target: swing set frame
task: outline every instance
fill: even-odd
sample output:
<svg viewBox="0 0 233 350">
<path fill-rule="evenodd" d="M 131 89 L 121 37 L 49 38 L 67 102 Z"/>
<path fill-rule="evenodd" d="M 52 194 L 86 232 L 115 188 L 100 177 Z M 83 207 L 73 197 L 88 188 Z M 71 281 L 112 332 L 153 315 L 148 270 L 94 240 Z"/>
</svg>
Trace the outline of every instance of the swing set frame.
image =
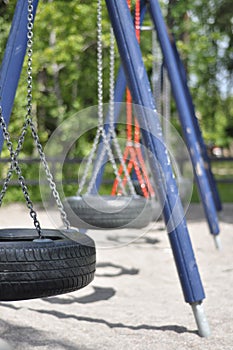
<svg viewBox="0 0 233 350">
<path fill-rule="evenodd" d="M 121 101 L 126 85 L 129 87 L 133 102 L 137 107 L 138 122 L 141 128 L 143 143 L 154 156 L 149 160 L 151 171 L 160 202 L 163 203 L 163 215 L 175 261 L 185 301 L 191 305 L 195 318 L 200 336 L 207 337 L 211 334 L 204 312 L 202 303 L 205 295 L 194 254 L 185 218 L 183 207 L 179 197 L 177 186 L 167 154 L 166 146 L 163 141 L 163 136 L 157 136 L 161 131 L 160 125 L 153 96 L 150 89 L 150 83 L 143 62 L 131 15 L 126 0 L 105 0 L 121 58 L 122 67 L 120 68 L 115 90 L 115 102 Z M 219 247 L 219 230 L 217 212 L 221 210 L 221 204 L 214 179 L 212 174 L 205 146 L 196 116 L 182 63 L 175 45 L 175 40 L 171 41 L 164 22 L 158 1 L 154 0 L 146 1 L 140 0 L 141 14 L 140 23 L 142 23 L 146 8 L 149 12 L 158 37 L 179 114 L 184 136 L 190 153 L 194 171 L 206 217 L 217 247 Z M 1 67 L 0 84 L 2 91 L 2 109 L 7 125 L 9 124 L 11 112 L 27 46 L 27 0 L 18 0 L 6 49 Z M 153 158 L 158 160 L 166 181 L 161 181 L 161 173 Z M 35 18 L 38 0 L 33 0 L 33 13 Z M 0 130 L 0 152 L 4 141 Z M 101 181 L 101 173 L 96 181 L 96 189 Z M 117 121 L 117 112 L 115 111 L 115 121 Z M 140 69 L 141 75 L 136 74 Z"/>
</svg>

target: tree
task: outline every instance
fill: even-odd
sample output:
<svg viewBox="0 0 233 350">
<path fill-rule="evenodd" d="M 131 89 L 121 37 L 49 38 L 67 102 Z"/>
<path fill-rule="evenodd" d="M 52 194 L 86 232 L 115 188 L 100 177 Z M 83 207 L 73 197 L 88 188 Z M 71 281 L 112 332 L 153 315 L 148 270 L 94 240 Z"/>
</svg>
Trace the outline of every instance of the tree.
<svg viewBox="0 0 233 350">
<path fill-rule="evenodd" d="M 233 139 L 232 126 L 232 113 L 233 93 L 232 76 L 233 68 L 232 64 L 233 60 L 232 43 L 232 14 L 233 16 L 232 4 L 230 0 L 197 1 L 184 1 L 170 0 L 168 7 L 168 22 L 178 40 L 178 46 L 185 61 L 188 72 L 190 86 L 196 107 L 197 112 L 206 141 L 214 143 L 220 146 L 229 146 Z"/>
<path fill-rule="evenodd" d="M 96 43 L 96 3 L 90 0 L 71 1 L 40 0 L 38 7 L 34 30 L 33 83 L 33 109 L 38 120 L 39 131 L 42 142 L 46 142 L 50 135 L 60 122 L 81 109 L 97 103 Z M 197 112 L 206 141 L 216 143 L 220 145 L 228 145 L 232 139 L 232 69 L 232 11 L 231 0 L 202 0 L 170 0 L 162 3 L 164 10 L 167 10 L 167 23 L 174 34 L 188 73 L 189 82 Z M 20 120 L 25 114 L 26 95 L 25 73 L 24 69 L 18 89 L 9 130 L 16 136 L 19 131 Z M 9 1 L 0 0 L 0 42 L 1 56 L 5 45 L 13 14 L 16 0 Z M 104 53 L 104 76 L 108 78 L 108 64 L 109 24 L 105 9 L 103 25 Z M 151 39 L 144 34 L 145 40 L 142 44 L 142 48 L 145 53 L 145 66 L 151 71 Z M 34 151 L 29 139 L 25 150 L 29 155 Z M 104 89 L 104 100 L 108 102 L 108 89 Z M 82 151 L 78 149 L 78 154 L 82 156 Z"/>
</svg>

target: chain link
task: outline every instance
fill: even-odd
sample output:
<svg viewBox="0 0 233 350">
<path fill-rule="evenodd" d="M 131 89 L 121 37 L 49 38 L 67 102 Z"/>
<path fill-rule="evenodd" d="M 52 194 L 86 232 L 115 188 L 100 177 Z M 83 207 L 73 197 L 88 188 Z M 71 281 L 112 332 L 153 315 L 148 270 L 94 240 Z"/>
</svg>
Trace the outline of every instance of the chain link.
<svg viewBox="0 0 233 350">
<path fill-rule="evenodd" d="M 162 86 L 161 85 L 161 81 L 162 77 L 161 76 L 162 64 L 162 60 L 161 51 L 158 44 L 157 37 L 155 30 L 152 30 L 152 54 L 153 58 L 152 75 L 152 82 L 154 98 L 155 98 L 157 112 L 160 114 L 162 113 L 162 101 L 161 90 Z"/>
<path fill-rule="evenodd" d="M 40 142 L 39 137 L 36 131 L 35 127 L 31 118 L 28 118 L 28 123 L 30 127 L 32 134 L 34 140 L 38 151 L 39 153 L 40 159 L 45 170 L 46 176 L 49 183 L 50 189 L 56 202 L 59 212 L 60 210 L 60 214 L 63 224 L 67 227 L 65 228 L 70 228 L 70 223 L 67 217 L 67 215 L 64 209 L 64 207 L 61 201 L 60 196 L 56 188 L 56 184 L 55 184 L 52 173 L 50 171 L 49 166 L 44 153 L 43 150 L 42 146 Z"/>
<path fill-rule="evenodd" d="M 113 153 L 111 149 L 109 140 L 104 129 L 103 110 L 103 58 L 102 35 L 102 0 L 98 0 L 97 5 L 97 83 L 98 105 L 98 127 L 96 137 L 95 137 L 91 152 L 88 158 L 84 173 L 81 179 L 77 195 L 80 195 L 85 185 L 89 170 L 93 160 L 95 152 L 96 152 L 100 137 L 102 136 L 102 138 L 104 145 L 101 156 L 100 157 L 92 175 L 92 179 L 89 183 L 86 194 L 89 194 L 93 187 L 100 167 L 100 163 L 104 158 L 105 153 L 107 150 L 108 157 L 112 165 L 114 173 L 119 182 L 119 184 L 121 187 L 124 194 L 126 192 L 122 183 L 122 179 L 119 177 L 118 170 L 114 157 Z"/>
<path fill-rule="evenodd" d="M 123 173 L 125 174 L 127 181 L 131 194 L 132 195 L 136 195 L 136 194 L 132 181 L 130 177 L 127 169 L 126 166 L 120 146 L 118 142 L 115 130 L 114 123 L 114 100 L 115 78 L 115 41 L 113 29 L 111 26 L 110 33 L 110 69 L 109 94 L 110 98 L 109 103 L 109 118 L 110 122 L 109 133 L 109 140 L 112 136 L 113 144 L 114 146 L 121 165 L 123 168 Z"/>
<path fill-rule="evenodd" d="M 0 205 L 8 187 L 11 178 L 14 171 L 17 173 L 22 190 L 27 203 L 27 206 L 30 210 L 30 215 L 34 221 L 34 225 L 40 237 L 42 237 L 40 224 L 37 218 L 37 215 L 33 208 L 33 205 L 29 195 L 25 180 L 20 169 L 17 158 L 22 148 L 27 131 L 27 128 L 30 127 L 33 139 L 38 150 L 41 161 L 44 167 L 51 191 L 54 197 L 64 225 L 68 228 L 71 226 L 69 222 L 58 192 L 53 177 L 51 173 L 37 133 L 31 116 L 32 112 L 32 66 L 33 44 L 33 0 L 28 0 L 27 33 L 27 59 L 28 57 L 27 66 L 27 112 L 21 133 L 19 137 L 17 147 L 14 153 L 13 147 L 6 125 L 2 112 L 2 109 L 0 105 L 0 123 L 6 143 L 11 155 L 11 164 L 9 169 L 0 194 Z"/>
<path fill-rule="evenodd" d="M 33 207 L 33 205 L 29 195 L 27 186 L 17 159 L 19 153 L 23 143 L 26 133 L 26 123 L 24 123 L 23 129 L 19 138 L 17 147 L 15 153 L 13 149 L 13 145 L 11 141 L 9 132 L 7 130 L 7 126 L 5 120 L 3 116 L 2 108 L 0 104 L 0 124 L 3 134 L 4 139 L 6 142 L 7 147 L 10 153 L 11 163 L 7 173 L 7 175 L 0 193 L 0 206 L 2 205 L 2 201 L 6 192 L 11 178 L 14 171 L 15 171 L 18 177 L 18 180 L 22 189 L 23 194 L 30 212 L 30 216 L 32 217 L 34 224 L 40 238 L 42 238 L 42 232 L 40 224 L 37 218 L 37 215 Z M 33 1 L 29 1 L 28 6 L 28 18 L 29 16 L 29 10 L 31 13 L 33 9 L 32 2 Z M 31 46 L 31 39 L 28 34 L 28 46 L 32 47 Z M 32 52 L 30 52 L 28 57 L 31 57 Z M 28 20 L 29 22 L 29 17 Z"/>
<path fill-rule="evenodd" d="M 110 144 L 112 138 L 113 145 L 115 148 L 117 156 L 118 157 L 123 168 L 124 173 L 127 179 L 127 182 L 129 186 L 130 191 L 132 195 L 136 195 L 136 193 L 131 179 L 127 170 L 119 144 L 117 138 L 115 131 L 114 124 L 114 99 L 115 77 L 115 43 L 114 34 L 111 26 L 110 33 L 110 53 L 109 58 L 110 56 L 109 63 L 110 74 L 109 81 L 109 128 L 107 138 L 107 144 Z M 98 163 L 96 164 L 92 178 L 89 187 L 92 189 L 94 185 L 95 179 L 102 165 L 102 162 L 106 153 L 106 147 L 103 147 L 102 151 L 99 157 Z M 117 170 L 117 179 L 121 185 L 122 184 L 122 180 L 119 175 L 118 170 Z M 121 186 L 124 195 L 126 194 L 125 187 Z"/>
<path fill-rule="evenodd" d="M 9 173 L 7 179 L 12 175 L 13 171 L 15 171 L 18 177 L 18 180 L 20 184 L 28 207 L 30 211 L 30 215 L 33 219 L 34 225 L 38 233 L 39 237 L 42 237 L 42 232 L 39 221 L 38 221 L 36 212 L 33 208 L 33 205 L 29 195 L 27 186 L 26 186 L 24 177 L 23 177 L 21 169 L 18 162 L 16 153 L 13 149 L 13 145 L 11 141 L 9 131 L 8 133 L 6 123 L 5 121 L 2 112 L 2 108 L 0 105 L 0 124 L 3 134 L 4 139 L 6 142 L 7 147 L 10 153 L 11 163 L 11 165 Z M 0 202 L 0 206 L 2 204 L 2 200 L 5 194 L 7 187 L 6 183 L 5 183 L 1 192 Z"/>
<path fill-rule="evenodd" d="M 39 153 L 40 159 L 45 170 L 46 176 L 52 193 L 55 200 L 61 216 L 64 225 L 68 228 L 71 226 L 68 220 L 67 215 L 65 211 L 58 192 L 56 188 L 56 185 L 54 181 L 53 176 L 50 171 L 49 166 L 47 161 L 35 127 L 31 116 L 32 112 L 32 65 L 33 43 L 33 0 L 28 0 L 28 23 L 27 27 L 28 31 L 27 36 L 28 40 L 27 45 L 28 62 L 27 69 L 27 92 L 28 90 L 27 99 L 27 106 L 26 125 L 29 125 L 35 144 Z"/>
<path fill-rule="evenodd" d="M 103 126 L 103 83 L 102 60 L 102 4 L 101 0 L 98 0 L 97 5 L 97 83 L 98 105 L 98 126 L 97 131 L 92 147 L 91 151 L 88 157 L 86 165 L 84 169 L 84 172 L 81 179 L 77 193 L 78 196 L 82 193 L 87 180 L 89 169 L 93 162 L 94 157 L 99 141 L 101 135 L 101 131 Z"/>
<path fill-rule="evenodd" d="M 170 97 L 171 93 L 170 88 L 170 82 L 169 80 L 167 71 L 165 67 L 163 67 L 163 117 L 164 115 L 163 121 L 163 125 L 164 131 L 163 129 L 164 134 L 165 142 L 167 146 L 168 150 L 169 149 L 171 140 L 170 137 L 170 112 L 171 104 Z"/>
</svg>

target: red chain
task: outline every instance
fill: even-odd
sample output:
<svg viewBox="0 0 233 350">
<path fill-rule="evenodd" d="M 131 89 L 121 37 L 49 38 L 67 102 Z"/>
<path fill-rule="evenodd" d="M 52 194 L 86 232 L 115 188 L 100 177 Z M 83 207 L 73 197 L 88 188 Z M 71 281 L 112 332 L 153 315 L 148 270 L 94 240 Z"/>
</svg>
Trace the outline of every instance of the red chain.
<svg viewBox="0 0 233 350">
<path fill-rule="evenodd" d="M 123 156 L 123 160 L 126 165 L 129 155 L 129 159 L 127 168 L 129 176 L 134 167 L 134 169 L 144 197 L 149 198 L 150 196 L 154 196 L 154 191 L 148 176 L 147 173 L 145 163 L 142 155 L 140 143 L 140 126 L 135 116 L 134 119 L 134 141 L 132 135 L 132 122 L 133 118 L 132 105 L 132 99 L 130 91 L 127 87 L 126 90 L 126 109 L 127 125 L 126 129 L 127 133 L 127 141 Z M 135 31 L 138 42 L 140 42 L 140 0 L 137 0 L 135 6 Z M 113 185 L 112 190 L 112 195 L 116 194 L 118 187 L 118 179 L 116 178 Z M 121 164 L 118 170 L 119 178 L 122 174 L 123 170 L 123 166 Z M 126 174 L 122 182 L 123 186 L 125 186 L 127 182 Z M 130 10 L 131 6 L 131 1 L 126 0 Z"/>
</svg>

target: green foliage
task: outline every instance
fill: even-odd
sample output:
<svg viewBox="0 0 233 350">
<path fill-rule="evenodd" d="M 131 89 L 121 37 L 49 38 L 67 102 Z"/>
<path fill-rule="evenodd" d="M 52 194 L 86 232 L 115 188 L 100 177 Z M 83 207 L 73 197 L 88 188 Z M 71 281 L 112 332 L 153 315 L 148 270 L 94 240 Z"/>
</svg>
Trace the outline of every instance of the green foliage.
<svg viewBox="0 0 233 350">
<path fill-rule="evenodd" d="M 96 35 L 96 1 L 86 0 L 71 0 L 67 1 L 45 0 L 40 0 L 38 7 L 34 30 L 33 83 L 33 116 L 36 123 L 42 144 L 45 145 L 50 136 L 57 126 L 72 115 L 85 108 L 97 104 Z M 233 71 L 232 5 L 232 0 L 214 0 L 210 1 L 190 0 L 168 0 L 161 3 L 169 28 L 174 34 L 188 73 L 190 86 L 198 116 L 206 142 L 209 142 L 226 147 L 233 142 L 233 98 L 232 75 Z M 26 111 L 26 59 L 17 92 L 9 129 L 15 144 L 21 129 Z M 16 0 L 11 0 L 6 4 L 0 0 L 0 60 L 3 55 L 14 11 Z M 110 27 L 106 7 L 104 6 L 103 23 L 104 72 L 104 101 L 108 102 L 109 55 Z M 82 136 L 79 140 L 77 146 L 71 149 L 70 156 L 75 157 L 85 157 L 90 151 L 96 130 L 94 127 L 89 133 Z M 152 69 L 151 32 L 142 32 L 141 46 L 144 57 L 144 61 L 149 74 Z M 32 139 L 29 134 L 26 139 L 21 158 L 37 155 Z M 27 175 L 37 176 L 37 166 L 33 170 L 27 165 L 24 170 Z M 77 117 L 77 127 L 82 127 L 82 119 Z M 145 19 L 145 25 L 152 25 L 148 15 Z M 15 188 L 12 192 L 12 198 L 22 198 L 15 194 Z M 1 176 L 6 174 L 6 165 L 1 170 Z M 67 190 L 69 194 L 73 191 L 73 187 L 68 185 Z M 2 156 L 9 156 L 5 147 Z M 116 72 L 119 65 L 118 53 L 117 57 Z M 173 105 L 173 117 L 177 113 Z"/>
<path fill-rule="evenodd" d="M 67 2 L 51 0 L 47 1 L 40 0 L 38 7 L 34 30 L 33 85 L 33 110 L 38 122 L 38 127 L 41 139 L 44 144 L 53 131 L 62 121 L 81 109 L 97 104 L 96 39 L 96 3 L 90 0 L 80 1 L 71 0 Z M 170 0 L 162 4 L 168 25 L 176 37 L 178 46 L 188 71 L 189 81 L 198 114 L 206 140 L 225 146 L 231 142 L 233 137 L 229 133 L 232 123 L 232 87 L 231 83 L 232 71 L 232 8 L 230 0 L 198 1 Z M 26 75 L 25 70 L 22 74 L 12 115 L 11 131 L 15 137 L 20 129 L 20 121 L 25 114 L 26 94 Z M 5 45 L 16 2 L 12 0 L 7 5 L 0 1 L 0 42 L 1 54 Z M 109 71 L 108 67 L 109 23 L 105 6 L 103 6 L 104 76 L 107 82 Z M 151 40 L 151 32 L 143 32 L 141 43 L 145 64 L 150 73 L 152 65 Z M 104 101 L 108 102 L 108 84 L 105 82 Z M 145 24 L 152 25 L 147 14 Z M 32 152 L 33 148 L 28 146 L 28 153 Z"/>
<path fill-rule="evenodd" d="M 178 47 L 185 61 L 189 77 L 189 82 L 197 112 L 206 142 L 216 144 L 223 147 L 228 147 L 233 140 L 233 133 L 231 128 L 233 117 L 232 104 L 233 106 L 233 86 L 232 82 L 233 68 L 233 51 L 232 22 L 233 10 L 231 0 L 196 1 L 182 1 L 170 0 L 169 3 L 168 21 L 178 40 Z"/>
<path fill-rule="evenodd" d="M 217 186 L 218 190 L 221 200 L 222 203 L 232 203 L 233 201 L 233 187 L 231 184 L 225 183 L 219 183 Z M 194 186 L 191 201 L 193 203 L 200 203 L 200 198 L 198 194 L 197 186 L 195 184 Z"/>
</svg>

